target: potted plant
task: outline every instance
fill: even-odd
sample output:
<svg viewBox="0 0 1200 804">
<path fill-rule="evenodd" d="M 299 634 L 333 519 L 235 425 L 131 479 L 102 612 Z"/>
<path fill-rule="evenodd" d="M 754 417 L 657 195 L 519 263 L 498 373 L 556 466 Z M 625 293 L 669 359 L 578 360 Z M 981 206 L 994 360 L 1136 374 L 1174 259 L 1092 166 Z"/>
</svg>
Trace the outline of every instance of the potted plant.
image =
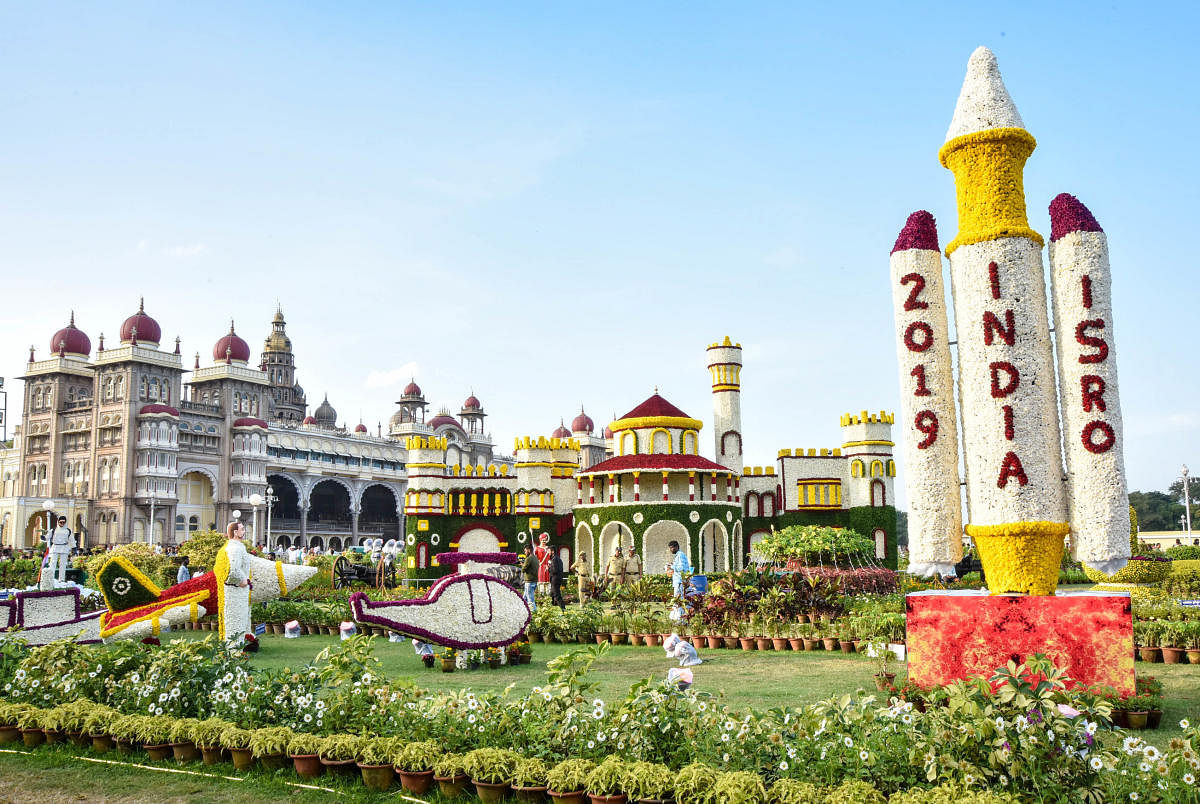
<svg viewBox="0 0 1200 804">
<path fill-rule="evenodd" d="M 714 800 L 727 804 L 750 804 L 767 801 L 767 792 L 761 778 L 757 773 L 745 771 L 721 773 L 713 790 Z"/>
<path fill-rule="evenodd" d="M 468 778 L 464 766 L 464 755 L 451 753 L 443 753 L 434 764 L 434 780 L 438 783 L 439 791 L 443 797 L 453 799 L 461 796 L 468 782 Z"/>
<path fill-rule="evenodd" d="M 393 765 L 400 778 L 403 789 L 416 795 L 424 795 L 433 784 L 434 764 L 443 751 L 438 744 L 427 741 L 405 743 L 393 756 Z"/>
<path fill-rule="evenodd" d="M 1150 708 L 1152 703 L 1149 696 L 1136 694 L 1126 699 L 1123 703 L 1123 708 L 1127 710 L 1128 728 L 1135 730 L 1142 730 L 1147 728 Z"/>
<path fill-rule="evenodd" d="M 877 671 L 874 675 L 876 686 L 879 691 L 886 691 L 891 688 L 895 678 L 895 673 L 890 671 L 896 656 L 883 642 L 873 644 L 873 649 L 877 662 Z"/>
<path fill-rule="evenodd" d="M 756 649 L 756 643 L 751 630 L 747 623 L 743 622 L 737 625 L 734 630 L 737 636 L 739 647 L 744 651 L 752 651 Z"/>
<path fill-rule="evenodd" d="M 529 640 L 525 639 L 518 643 L 521 653 L 521 664 L 528 664 L 533 661 L 533 646 L 529 645 Z"/>
<path fill-rule="evenodd" d="M 641 804 L 663 804 L 673 796 L 674 773 L 664 765 L 650 762 L 635 762 L 627 768 L 626 791 L 632 800 Z"/>
<path fill-rule="evenodd" d="M 717 783 L 719 774 L 715 769 L 702 763 L 692 763 L 679 770 L 675 778 L 674 797 L 677 804 L 708 804 L 715 801 L 713 793 Z"/>
<path fill-rule="evenodd" d="M 232 725 L 218 718 L 209 718 L 195 722 L 191 729 L 190 738 L 200 752 L 204 765 L 212 765 L 221 761 L 223 749 L 221 743 L 222 733 Z"/>
<path fill-rule="evenodd" d="M 571 758 L 558 763 L 547 774 L 548 795 L 559 804 L 585 804 L 587 777 L 596 766 L 591 760 L 582 758 Z"/>
<path fill-rule="evenodd" d="M 288 755 L 298 776 L 304 779 L 316 778 L 322 775 L 324 771 L 319 755 L 322 739 L 316 735 L 304 733 L 295 733 L 288 745 Z"/>
<path fill-rule="evenodd" d="M 799 633 L 805 651 L 814 651 L 823 646 L 818 637 L 817 631 L 817 627 L 810 623 L 799 625 Z"/>
<path fill-rule="evenodd" d="M 1147 697 L 1148 708 L 1147 728 L 1152 729 L 1158 728 L 1161 722 L 1162 714 L 1162 703 L 1163 687 L 1162 682 L 1153 676 L 1144 676 L 1135 680 L 1135 689 L 1139 694 Z"/>
<path fill-rule="evenodd" d="M 803 630 L 804 626 L 797 623 L 789 623 L 787 631 L 787 635 L 790 649 L 793 651 L 804 651 Z"/>
<path fill-rule="evenodd" d="M 66 733 L 62 725 L 70 712 L 62 706 L 50 709 L 40 710 L 40 723 L 47 745 L 66 741 Z"/>
<path fill-rule="evenodd" d="M 35 748 L 45 743 L 45 736 L 40 724 L 41 710 L 33 706 L 29 707 L 18 712 L 16 719 L 24 745 L 29 748 Z"/>
<path fill-rule="evenodd" d="M 771 788 L 768 800 L 776 804 L 822 804 L 827 800 L 823 789 L 812 783 L 789 778 L 784 778 L 776 781 Z"/>
<path fill-rule="evenodd" d="M 440 661 L 441 668 L 444 673 L 454 672 L 456 667 L 457 651 L 453 648 L 449 647 L 445 647 L 437 654 Z"/>
<path fill-rule="evenodd" d="M 826 621 L 822 621 L 822 623 L 817 627 L 824 650 L 829 651 L 839 650 L 840 646 L 840 641 L 834 633 L 830 624 Z"/>
<path fill-rule="evenodd" d="M 287 764 L 287 753 L 294 733 L 291 729 L 284 727 L 267 727 L 252 730 L 250 747 L 255 757 L 262 763 L 263 767 L 269 770 L 276 770 L 283 767 Z"/>
<path fill-rule="evenodd" d="M 357 773 L 357 761 L 362 738 L 356 735 L 344 734 L 334 734 L 326 737 L 322 740 L 318 754 L 324 767 L 329 771 L 348 775 Z"/>
<path fill-rule="evenodd" d="M 514 771 L 520 757 L 513 751 L 497 748 L 481 748 L 468 752 L 463 759 L 464 769 L 474 785 L 479 799 L 486 804 L 493 804 L 502 800 L 509 792 Z"/>
<path fill-rule="evenodd" d="M 492 669 L 496 669 L 500 667 L 501 661 L 501 655 L 499 649 L 494 647 L 490 647 L 485 650 L 487 665 Z"/>
<path fill-rule="evenodd" d="M 787 637 L 784 631 L 784 623 L 778 619 L 773 618 L 767 622 L 767 631 L 772 643 L 772 649 L 776 651 L 782 651 L 790 649 L 790 645 Z"/>
<path fill-rule="evenodd" d="M 174 753 L 170 745 L 170 720 L 160 716 L 145 715 L 139 716 L 134 732 L 137 742 L 141 743 L 147 752 L 151 760 L 160 761 L 165 760 Z"/>
<path fill-rule="evenodd" d="M 1161 629 L 1160 624 L 1155 621 L 1139 621 L 1134 623 L 1135 639 L 1139 646 L 1139 657 L 1142 661 L 1151 663 L 1160 661 L 1161 655 L 1159 644 Z"/>
<path fill-rule="evenodd" d="M 17 720 L 19 709 L 23 704 L 0 703 L 0 744 L 9 744 L 21 739 L 21 735 Z"/>
<path fill-rule="evenodd" d="M 1185 658 L 1187 639 L 1187 630 L 1184 623 L 1179 621 L 1173 621 L 1164 624 L 1162 632 L 1162 642 L 1161 649 L 1163 662 L 1167 664 L 1178 664 Z"/>
<path fill-rule="evenodd" d="M 622 760 L 615 756 L 609 756 L 587 775 L 585 788 L 591 804 L 625 804 L 628 799 L 625 790 L 627 779 L 627 770 Z"/>
<path fill-rule="evenodd" d="M 539 804 L 545 801 L 548 770 L 544 762 L 540 759 L 532 757 L 519 760 L 514 770 L 512 780 L 512 789 L 518 801 Z"/>
<path fill-rule="evenodd" d="M 131 754 L 136 748 L 136 737 L 137 715 L 120 715 L 111 722 L 108 728 L 109 733 L 114 737 L 118 752 L 125 754 Z"/>
<path fill-rule="evenodd" d="M 610 640 L 614 645 L 624 644 L 627 636 L 625 620 L 624 615 L 617 613 L 608 618 L 607 624 Z"/>
<path fill-rule="evenodd" d="M 378 738 L 364 738 L 359 745 L 357 764 L 364 783 L 368 789 L 379 792 L 385 791 L 392 786 L 394 775 L 393 757 L 396 751 L 395 742 L 390 738 Z"/>
<path fill-rule="evenodd" d="M 1200 664 L 1200 622 L 1193 621 L 1186 624 L 1187 644 L 1186 654 L 1189 664 Z"/>
<path fill-rule="evenodd" d="M 170 729 L 169 736 L 173 754 L 177 762 L 182 763 L 197 761 L 202 757 L 194 741 L 193 733 L 196 726 L 200 721 L 194 718 L 180 718 L 175 720 Z"/>
</svg>

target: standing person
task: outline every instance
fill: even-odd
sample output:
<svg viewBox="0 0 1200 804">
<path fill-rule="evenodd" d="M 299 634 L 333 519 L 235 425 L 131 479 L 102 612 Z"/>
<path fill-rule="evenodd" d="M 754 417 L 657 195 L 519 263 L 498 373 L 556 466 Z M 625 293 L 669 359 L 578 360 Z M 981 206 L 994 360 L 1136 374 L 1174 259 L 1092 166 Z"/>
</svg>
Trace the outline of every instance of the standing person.
<svg viewBox="0 0 1200 804">
<path fill-rule="evenodd" d="M 590 598 L 594 585 L 592 569 L 586 552 L 581 552 L 576 562 L 572 565 L 571 569 L 577 573 L 578 590 L 580 601 L 582 607 Z"/>
<path fill-rule="evenodd" d="M 521 566 L 524 578 L 524 597 L 531 612 L 536 611 L 536 604 L 535 595 L 538 585 L 539 565 L 537 559 L 533 556 L 532 548 L 526 545 Z"/>
<path fill-rule="evenodd" d="M 549 539 L 548 534 L 541 533 L 538 545 L 534 550 L 534 555 L 538 563 L 538 570 L 537 581 L 541 592 L 546 592 L 551 582 L 550 573 L 550 566 L 554 553 L 548 543 Z"/>
<path fill-rule="evenodd" d="M 561 586 L 565 575 L 565 569 L 561 557 L 556 553 L 551 558 L 548 572 L 551 600 L 552 605 L 558 605 L 561 609 L 565 611 L 565 603 L 562 596 Z"/>
<path fill-rule="evenodd" d="M 176 583 L 182 583 L 191 579 L 191 575 L 189 567 L 189 556 L 183 555 L 177 574 Z"/>
<path fill-rule="evenodd" d="M 606 570 L 607 577 L 610 584 L 624 584 L 626 581 L 626 564 L 619 543 L 614 552 L 613 556 L 609 559 Z"/>
<path fill-rule="evenodd" d="M 49 553 L 49 562 L 45 571 L 51 575 L 57 582 L 66 583 L 65 573 L 68 566 L 71 551 L 75 546 L 75 539 L 71 529 L 67 525 L 67 520 L 65 516 L 59 516 L 56 527 L 47 534 L 47 538 Z"/>
<path fill-rule="evenodd" d="M 642 569 L 640 557 L 637 554 L 633 545 L 628 546 L 628 554 L 625 560 L 625 574 L 626 582 L 632 584 L 639 582 L 642 577 Z"/>
<path fill-rule="evenodd" d="M 692 569 L 687 555 L 681 551 L 679 543 L 673 539 L 668 545 L 673 558 L 667 569 L 671 576 L 674 596 L 681 599 L 684 594 L 684 573 L 691 573 Z"/>
<path fill-rule="evenodd" d="M 249 555 L 244 544 L 245 526 L 239 521 L 232 521 L 227 528 L 227 543 L 218 554 L 215 569 L 218 582 L 222 583 L 220 619 L 222 626 L 222 637 L 226 642 L 235 641 L 240 644 L 251 631 L 250 600 L 250 566 Z"/>
</svg>

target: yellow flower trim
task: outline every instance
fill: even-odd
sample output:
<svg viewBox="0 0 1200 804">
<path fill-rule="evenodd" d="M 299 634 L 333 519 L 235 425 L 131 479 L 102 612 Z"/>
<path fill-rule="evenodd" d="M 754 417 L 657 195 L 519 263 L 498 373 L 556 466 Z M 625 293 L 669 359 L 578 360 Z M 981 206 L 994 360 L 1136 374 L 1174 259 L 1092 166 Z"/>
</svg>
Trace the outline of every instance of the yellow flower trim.
<svg viewBox="0 0 1200 804">
<path fill-rule="evenodd" d="M 639 428 L 652 428 L 659 427 L 700 431 L 704 424 L 699 420 L 690 418 L 661 416 L 663 417 L 636 417 L 616 420 L 608 426 L 614 433 L 618 431 Z"/>
<path fill-rule="evenodd" d="M 1125 567 L 1113 574 L 1106 574 L 1090 567 L 1085 564 L 1083 569 L 1087 577 L 1095 583 L 1108 584 L 1156 584 L 1166 579 L 1172 572 L 1173 563 L 1164 561 L 1137 561 L 1131 560 Z"/>
<path fill-rule="evenodd" d="M 108 566 L 108 563 L 114 563 L 123 569 L 133 577 L 136 581 L 144 586 L 154 597 L 160 595 L 162 590 L 158 585 L 142 572 L 131 562 L 123 556 L 114 556 L 104 566 Z M 108 600 L 107 594 L 102 588 L 102 595 L 106 606 L 111 610 L 115 610 L 114 603 Z"/>
<path fill-rule="evenodd" d="M 977 547 L 991 595 L 1006 594 L 1052 595 L 1056 589 L 1064 547 L 1064 538 L 1069 531 L 1069 523 L 1041 521 L 1037 522 L 1021 522 L 987 526 L 967 525 L 965 529 Z"/>
<path fill-rule="evenodd" d="M 213 571 L 216 581 L 218 628 L 222 640 L 224 639 L 225 629 L 224 607 L 225 599 L 225 583 L 230 571 L 229 559 L 223 547 L 217 553 L 214 562 Z"/>
<path fill-rule="evenodd" d="M 947 246 L 945 252 L 948 257 L 959 246 L 1008 237 L 1027 237 L 1041 246 L 1045 244 L 1042 236 L 1029 227 L 1023 183 L 1023 166 L 1037 145 L 1034 137 L 1025 129 L 1009 127 L 984 130 L 954 138 L 943 145 L 939 152 L 939 162 L 955 174 L 959 223 L 959 233 Z"/>
<path fill-rule="evenodd" d="M 275 568 L 281 596 L 286 596 L 288 592 L 288 589 L 284 575 L 281 561 L 275 561 Z"/>
<path fill-rule="evenodd" d="M 140 617 L 124 622 L 112 628 L 102 628 L 100 634 L 101 638 L 106 638 L 121 632 L 130 626 L 140 622 L 159 618 L 165 609 L 158 608 L 153 611 Z M 190 606 L 193 620 L 197 619 L 197 603 L 208 596 L 208 591 L 202 590 L 181 597 L 177 600 L 172 600 L 170 608 L 186 605 Z"/>
</svg>

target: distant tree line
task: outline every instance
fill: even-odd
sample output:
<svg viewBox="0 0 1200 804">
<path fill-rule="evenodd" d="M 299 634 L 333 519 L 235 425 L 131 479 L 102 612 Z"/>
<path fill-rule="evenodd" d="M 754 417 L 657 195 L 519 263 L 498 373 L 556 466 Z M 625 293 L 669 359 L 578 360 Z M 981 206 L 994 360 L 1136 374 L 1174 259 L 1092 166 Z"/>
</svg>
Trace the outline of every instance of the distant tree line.
<svg viewBox="0 0 1200 804">
<path fill-rule="evenodd" d="M 1175 531 L 1184 530 L 1180 520 L 1184 513 L 1182 478 L 1173 482 L 1166 492 L 1155 491 L 1145 492 L 1135 491 L 1129 493 L 1129 501 L 1137 512 L 1139 524 L 1142 531 Z M 1200 531 L 1200 478 L 1189 477 L 1189 490 L 1193 531 Z"/>
</svg>

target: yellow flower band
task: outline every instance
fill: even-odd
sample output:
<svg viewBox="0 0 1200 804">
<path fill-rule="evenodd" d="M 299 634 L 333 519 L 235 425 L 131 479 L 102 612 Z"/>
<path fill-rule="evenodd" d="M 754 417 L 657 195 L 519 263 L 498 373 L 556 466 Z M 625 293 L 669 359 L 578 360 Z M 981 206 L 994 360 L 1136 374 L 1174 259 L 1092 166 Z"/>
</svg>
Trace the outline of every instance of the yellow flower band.
<svg viewBox="0 0 1200 804">
<path fill-rule="evenodd" d="M 1070 531 L 1070 524 L 1050 521 L 1032 521 L 983 526 L 969 524 L 965 526 L 966 533 L 973 538 L 991 536 L 1032 536 L 1063 537 Z"/>
<path fill-rule="evenodd" d="M 1042 246 L 1044 242 L 1043 237 L 1029 227 L 1023 185 L 1023 169 L 1025 162 L 1036 146 L 1036 139 L 1028 132 L 1020 127 L 990 129 L 960 136 L 948 141 L 939 151 L 939 162 L 954 173 L 956 182 L 959 234 L 945 247 L 947 257 L 959 246 L 1008 237 L 1027 237 Z"/>
<path fill-rule="evenodd" d="M 628 429 L 657 427 L 668 428 L 679 428 L 687 430 L 700 430 L 704 426 L 702 421 L 685 417 L 655 416 L 657 417 L 635 417 L 616 420 L 610 424 L 610 429 L 614 432 Z"/>
<path fill-rule="evenodd" d="M 288 592 L 288 588 L 283 571 L 283 566 L 281 561 L 276 561 L 275 566 L 276 574 L 281 596 L 286 596 Z"/>
</svg>

